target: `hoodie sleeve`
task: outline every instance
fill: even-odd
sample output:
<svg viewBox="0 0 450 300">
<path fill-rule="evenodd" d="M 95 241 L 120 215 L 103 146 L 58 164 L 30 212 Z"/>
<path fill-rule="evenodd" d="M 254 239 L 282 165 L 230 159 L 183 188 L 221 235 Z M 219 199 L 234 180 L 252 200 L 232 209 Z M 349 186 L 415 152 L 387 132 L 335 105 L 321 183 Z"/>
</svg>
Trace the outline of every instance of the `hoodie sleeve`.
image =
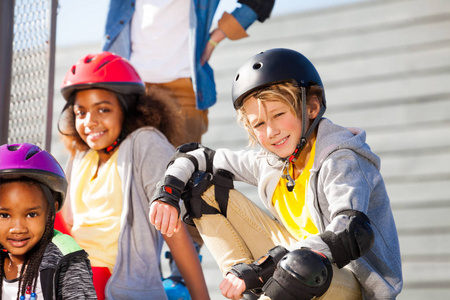
<svg viewBox="0 0 450 300">
<path fill-rule="evenodd" d="M 58 277 L 57 282 L 58 282 L 57 289 L 57 299 L 73 300 L 86 299 L 97 299 L 97 297 L 93 283 L 91 266 L 86 254 L 84 251 L 70 254 L 70 257 L 65 258 L 64 262 L 60 264 L 59 272 L 56 273 Z"/>
</svg>

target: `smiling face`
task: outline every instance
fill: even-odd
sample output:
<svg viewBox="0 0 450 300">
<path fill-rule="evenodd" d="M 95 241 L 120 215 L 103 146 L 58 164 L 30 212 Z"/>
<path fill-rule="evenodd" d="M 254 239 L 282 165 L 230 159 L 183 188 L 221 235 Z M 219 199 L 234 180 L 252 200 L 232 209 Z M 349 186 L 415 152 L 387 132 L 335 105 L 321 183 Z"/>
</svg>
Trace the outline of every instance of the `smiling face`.
<svg viewBox="0 0 450 300">
<path fill-rule="evenodd" d="M 75 124 L 76 130 L 82 139 L 91 149 L 98 150 L 104 149 L 112 145 L 117 139 L 121 133 L 124 115 L 118 99 L 114 93 L 103 89 L 89 89 L 77 92 L 74 103 Z"/>
<path fill-rule="evenodd" d="M 245 101 L 244 106 L 245 114 L 253 132 L 260 145 L 266 149 L 282 158 L 286 158 L 292 154 L 300 140 L 302 124 L 300 119 L 293 113 L 288 105 L 280 101 L 261 101 L 253 97 Z M 307 121 L 307 126 L 309 125 Z"/>
<path fill-rule="evenodd" d="M 9 257 L 13 260 L 23 262 L 25 258 L 25 254 L 31 250 L 41 239 L 45 231 L 46 223 L 49 210 L 49 204 L 42 191 L 37 185 L 18 181 L 13 181 L 0 184 L 0 243 L 9 253 Z"/>
</svg>

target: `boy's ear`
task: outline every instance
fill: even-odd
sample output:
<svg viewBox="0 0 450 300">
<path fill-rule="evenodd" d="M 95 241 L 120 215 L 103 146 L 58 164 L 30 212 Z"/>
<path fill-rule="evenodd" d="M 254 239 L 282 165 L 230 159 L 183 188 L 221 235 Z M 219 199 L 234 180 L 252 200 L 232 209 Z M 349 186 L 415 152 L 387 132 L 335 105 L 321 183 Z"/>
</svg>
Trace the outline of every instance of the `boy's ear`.
<svg viewBox="0 0 450 300">
<path fill-rule="evenodd" d="M 318 97 L 314 95 L 309 99 L 307 108 L 308 114 L 309 119 L 315 119 L 317 116 L 320 110 L 321 106 L 320 101 Z"/>
<path fill-rule="evenodd" d="M 55 201 L 55 212 L 58 211 L 59 206 L 59 202 L 57 201 Z"/>
</svg>

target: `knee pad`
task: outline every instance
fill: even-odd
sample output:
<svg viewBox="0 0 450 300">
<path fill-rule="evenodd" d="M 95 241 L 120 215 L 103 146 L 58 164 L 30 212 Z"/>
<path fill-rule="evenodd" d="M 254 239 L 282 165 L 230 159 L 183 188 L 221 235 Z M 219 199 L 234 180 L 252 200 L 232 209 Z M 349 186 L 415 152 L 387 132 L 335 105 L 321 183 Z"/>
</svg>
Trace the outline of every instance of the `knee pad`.
<svg viewBox="0 0 450 300">
<path fill-rule="evenodd" d="M 349 222 L 344 230 L 337 232 L 326 231 L 320 235 L 323 240 L 329 247 L 336 265 L 341 268 L 348 264 L 352 260 L 354 260 L 366 254 L 372 247 L 375 239 L 373 231 L 371 227 L 369 218 L 364 213 L 353 210 L 346 210 L 337 215 L 343 214 L 349 216 Z"/>
<path fill-rule="evenodd" d="M 308 300 L 323 295 L 329 288 L 333 276 L 333 272 L 331 264 L 327 257 L 323 254 L 317 251 L 306 248 L 301 248 L 285 255 L 280 261 L 273 275 L 262 288 L 263 292 L 273 300 Z"/>
<path fill-rule="evenodd" d="M 214 175 L 204 172 L 195 172 L 186 186 L 185 190 L 181 197 L 187 212 L 183 216 L 184 223 L 195 226 L 193 219 L 198 218 L 206 214 L 221 214 L 226 217 L 227 208 L 228 204 L 229 190 L 234 188 L 233 183 L 233 177 L 231 173 L 227 171 L 219 169 Z M 219 210 L 206 203 L 202 198 L 203 193 L 212 185 L 214 185 L 215 197 L 219 207 Z"/>
</svg>

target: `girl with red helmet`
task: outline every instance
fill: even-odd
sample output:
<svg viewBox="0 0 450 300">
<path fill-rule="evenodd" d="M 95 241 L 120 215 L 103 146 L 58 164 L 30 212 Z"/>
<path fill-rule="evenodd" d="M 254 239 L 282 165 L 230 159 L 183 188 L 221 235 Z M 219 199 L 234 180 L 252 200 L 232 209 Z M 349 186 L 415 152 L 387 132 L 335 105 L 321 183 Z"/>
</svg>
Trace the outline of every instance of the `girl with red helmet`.
<svg viewBox="0 0 450 300">
<path fill-rule="evenodd" d="M 54 221 L 56 212 L 62 208 L 67 188 L 67 183 L 64 172 L 52 155 L 35 145 L 25 143 L 0 146 L 0 275 L 2 279 L 0 283 L 0 299 L 22 299 L 22 296 L 37 299 L 96 299 L 96 295 L 92 281 L 92 272 L 87 254 L 72 238 L 53 229 Z"/>
<path fill-rule="evenodd" d="M 366 134 L 362 129 L 342 127 L 323 117 L 326 107 L 325 95 L 321 79 L 313 64 L 302 54 L 290 49 L 269 49 L 252 57 L 240 67 L 233 81 L 232 98 L 234 107 L 252 142 L 257 143 L 262 149 L 234 151 L 226 149 L 211 150 L 199 145 L 182 146 L 171 161 L 157 191 L 152 199 L 150 219 L 163 234 L 171 233 L 175 229 L 166 220 L 180 215 L 176 194 L 182 195 L 187 213 L 182 218 L 197 225 L 205 243 L 217 261 L 225 277 L 220 286 L 223 295 L 231 299 L 240 299 L 245 291 L 275 300 L 340 299 L 395 299 L 402 289 L 402 271 L 398 237 L 389 199 L 380 170 L 380 159 L 366 143 Z M 256 186 L 266 211 L 261 209 L 233 188 L 233 180 L 240 181 Z"/>
<path fill-rule="evenodd" d="M 178 232 L 162 236 L 148 221 L 149 200 L 174 151 L 172 144 L 178 127 L 175 116 L 167 115 L 165 102 L 144 95 L 144 84 L 135 70 L 128 61 L 113 53 L 103 52 L 89 55 L 81 59 L 68 71 L 61 88 L 62 93 L 67 102 L 58 125 L 67 149 L 71 155 L 67 169 L 67 176 L 69 181 L 68 204 L 63 214 L 72 236 L 88 252 L 94 271 L 94 281 L 99 299 L 166 299 L 159 267 L 163 240 L 167 243 L 193 299 L 209 299 L 206 285 L 196 250 L 184 226 L 180 226 Z M 100 283 L 96 281 L 96 271 L 104 275 Z"/>
</svg>

